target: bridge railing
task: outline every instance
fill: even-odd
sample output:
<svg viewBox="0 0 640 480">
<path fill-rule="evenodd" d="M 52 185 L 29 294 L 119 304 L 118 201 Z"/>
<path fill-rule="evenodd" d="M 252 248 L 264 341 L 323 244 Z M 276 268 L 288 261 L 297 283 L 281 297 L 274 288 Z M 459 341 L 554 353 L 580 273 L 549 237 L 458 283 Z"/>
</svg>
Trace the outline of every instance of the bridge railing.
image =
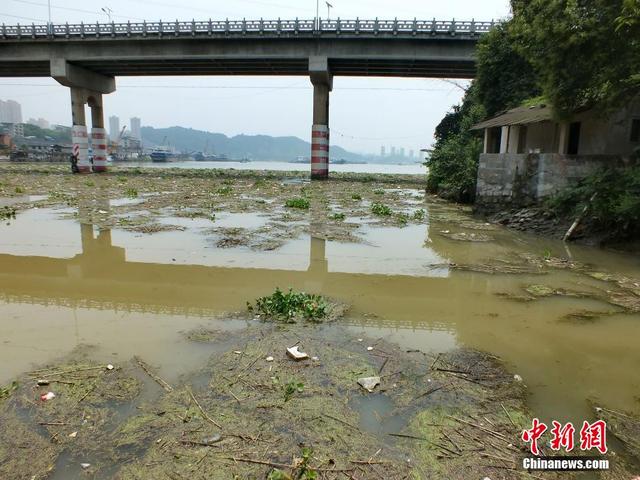
<svg viewBox="0 0 640 480">
<path fill-rule="evenodd" d="M 8 25 L 3 24 L 0 28 L 0 39 L 36 39 L 120 37 L 230 35 L 297 34 L 301 33 L 323 35 L 356 34 L 431 35 L 441 34 L 474 36 L 486 33 L 495 26 L 495 22 L 423 20 L 359 20 L 344 20 L 340 19 L 330 20 L 280 20 L 248 20 L 203 21 L 191 21 L 104 23 Z"/>
</svg>

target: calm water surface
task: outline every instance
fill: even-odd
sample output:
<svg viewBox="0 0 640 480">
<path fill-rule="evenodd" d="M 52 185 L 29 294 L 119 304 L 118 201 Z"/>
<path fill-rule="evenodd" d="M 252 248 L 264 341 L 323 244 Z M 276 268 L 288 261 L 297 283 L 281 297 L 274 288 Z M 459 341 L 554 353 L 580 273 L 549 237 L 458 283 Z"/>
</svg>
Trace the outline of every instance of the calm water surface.
<svg viewBox="0 0 640 480">
<path fill-rule="evenodd" d="M 161 369 L 161 374 L 171 380 L 202 365 L 211 353 L 207 348 L 187 343 L 179 333 L 200 326 L 233 330 L 246 326 L 243 322 L 213 318 L 224 312 L 244 309 L 246 301 L 272 292 L 276 287 L 300 289 L 324 294 L 354 305 L 344 322 L 355 332 L 397 341 L 404 347 L 440 352 L 461 346 L 481 349 L 502 357 L 512 371 L 522 376 L 531 393 L 531 405 L 539 416 L 577 421 L 590 417 L 587 399 L 615 408 L 640 412 L 640 315 L 617 313 L 589 322 L 567 322 L 564 315 L 583 310 L 615 311 L 615 307 L 591 298 L 552 297 L 525 303 L 506 298 L 498 293 L 522 294 L 522 287 L 533 283 L 574 290 L 605 289 L 604 283 L 573 271 L 553 270 L 547 275 L 484 274 L 450 269 L 449 264 L 483 263 L 523 253 L 547 253 L 589 263 L 593 269 L 640 278 L 640 258 L 584 247 L 565 247 L 561 243 L 496 228 L 488 231 L 492 241 L 475 243 L 452 240 L 441 233 L 454 229 L 441 212 L 448 207 L 421 199 L 422 207 L 428 211 L 426 223 L 403 228 L 361 226 L 366 244 L 347 244 L 302 236 L 274 251 L 262 252 L 243 247 L 221 249 L 206 239 L 207 220 L 183 220 L 185 230 L 144 235 L 119 230 L 101 231 L 62 217 L 72 209 L 31 209 L 19 214 L 16 220 L 0 226 L 0 384 L 43 362 L 55 360 L 80 345 L 93 345 L 96 359 L 114 362 L 127 361 L 136 353 Z M 215 220 L 227 226 L 260 225 L 260 216 L 249 214 L 220 214 Z"/>
<path fill-rule="evenodd" d="M 310 171 L 310 164 L 304 164 L 281 162 L 272 162 L 258 161 L 245 163 L 235 162 L 210 162 L 187 161 L 183 162 L 154 163 L 146 162 L 129 162 L 117 163 L 118 166 L 133 167 L 166 168 L 211 169 L 262 170 L 287 171 Z M 411 164 L 376 164 L 368 163 L 366 164 L 330 164 L 330 171 L 341 172 L 371 173 L 382 174 L 426 174 L 426 167 L 419 163 Z"/>
</svg>

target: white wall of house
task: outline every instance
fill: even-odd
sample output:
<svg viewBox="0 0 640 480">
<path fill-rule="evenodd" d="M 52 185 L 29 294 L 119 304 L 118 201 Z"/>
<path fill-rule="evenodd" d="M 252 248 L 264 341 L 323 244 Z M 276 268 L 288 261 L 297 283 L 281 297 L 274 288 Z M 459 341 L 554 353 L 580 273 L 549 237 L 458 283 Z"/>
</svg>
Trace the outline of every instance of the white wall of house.
<svg viewBox="0 0 640 480">
<path fill-rule="evenodd" d="M 557 145 L 557 124 L 553 122 L 541 122 L 528 125 L 526 143 L 524 151 L 526 153 L 556 153 Z"/>
<path fill-rule="evenodd" d="M 608 117 L 595 117 L 590 112 L 577 116 L 575 120 L 582 122 L 579 147 L 579 154 L 590 155 L 600 155 L 605 154 L 625 156 L 631 154 L 636 147 L 640 146 L 640 142 L 631 142 L 631 125 L 634 118 L 640 119 L 640 101 L 635 101 Z"/>
</svg>

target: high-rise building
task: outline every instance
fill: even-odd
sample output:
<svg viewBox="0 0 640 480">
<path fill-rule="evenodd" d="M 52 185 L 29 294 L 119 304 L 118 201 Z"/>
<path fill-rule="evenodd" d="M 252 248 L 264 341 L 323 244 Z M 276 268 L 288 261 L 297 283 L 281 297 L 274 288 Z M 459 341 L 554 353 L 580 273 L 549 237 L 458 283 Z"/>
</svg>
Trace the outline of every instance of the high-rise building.
<svg viewBox="0 0 640 480">
<path fill-rule="evenodd" d="M 405 157 L 405 149 L 406 148 L 402 147 L 400 149 L 400 155 L 401 157 Z"/>
<path fill-rule="evenodd" d="M 4 101 L 0 100 L 0 123 L 4 123 L 17 124 L 22 123 L 22 113 L 21 106 L 18 102 L 11 100 Z"/>
<path fill-rule="evenodd" d="M 391 148 L 391 156 L 394 157 L 395 157 L 396 153 L 396 148 L 397 147 L 393 146 Z"/>
<path fill-rule="evenodd" d="M 130 118 L 131 134 L 135 139 L 141 140 L 141 119 L 137 117 Z"/>
<path fill-rule="evenodd" d="M 47 129 L 51 128 L 49 123 L 46 119 L 42 118 L 35 119 L 33 118 L 29 118 L 29 119 L 26 123 L 28 124 L 37 126 L 43 129 Z"/>
<path fill-rule="evenodd" d="M 119 117 L 115 116 L 110 116 L 109 119 L 109 134 L 110 140 L 115 143 L 118 139 L 120 134 L 120 122 Z"/>
<path fill-rule="evenodd" d="M 381 146 L 380 152 L 380 156 L 385 158 L 386 152 L 385 146 Z"/>
<path fill-rule="evenodd" d="M 414 159 L 415 157 L 415 152 L 412 148 L 410 151 L 409 149 L 409 158 Z"/>
</svg>

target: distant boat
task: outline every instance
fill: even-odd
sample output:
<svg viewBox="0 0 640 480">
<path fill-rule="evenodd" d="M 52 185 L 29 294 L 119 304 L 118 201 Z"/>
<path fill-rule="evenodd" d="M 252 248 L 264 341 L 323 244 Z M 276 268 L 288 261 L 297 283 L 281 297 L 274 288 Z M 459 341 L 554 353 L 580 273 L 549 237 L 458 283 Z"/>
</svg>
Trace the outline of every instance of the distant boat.
<svg viewBox="0 0 640 480">
<path fill-rule="evenodd" d="M 153 163 L 164 163 L 169 162 L 175 159 L 175 156 L 170 148 L 165 146 L 161 146 L 153 149 L 150 155 Z"/>
</svg>

